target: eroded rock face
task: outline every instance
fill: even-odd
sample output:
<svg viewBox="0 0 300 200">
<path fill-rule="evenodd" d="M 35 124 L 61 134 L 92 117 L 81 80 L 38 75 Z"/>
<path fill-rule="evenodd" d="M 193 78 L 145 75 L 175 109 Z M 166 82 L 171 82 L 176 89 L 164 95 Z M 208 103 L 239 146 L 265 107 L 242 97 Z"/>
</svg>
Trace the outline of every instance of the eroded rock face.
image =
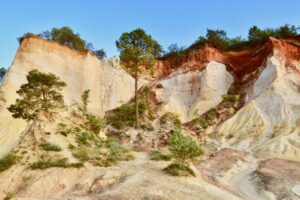
<svg viewBox="0 0 300 200">
<path fill-rule="evenodd" d="M 212 61 L 207 64 L 206 68 L 202 71 L 187 71 L 189 72 L 179 71 L 171 75 L 157 84 L 161 86 L 155 89 L 157 100 L 164 103 L 161 112 L 164 113 L 170 112 L 174 113 L 178 115 L 182 122 L 187 122 L 207 111 L 212 108 L 216 107 L 222 100 L 225 93 L 226 95 L 229 88 L 233 82 L 233 78 L 230 73 L 226 71 L 226 67 L 222 64 L 217 62 Z"/>
<path fill-rule="evenodd" d="M 299 117 L 300 103 L 298 100 L 300 96 L 299 92 L 300 80 L 299 74 L 291 72 L 291 68 L 287 67 L 280 59 L 277 55 L 269 58 L 266 66 L 255 82 L 252 88 L 252 92 L 248 94 L 248 101 L 243 108 L 238 111 L 233 117 L 223 123 L 217 130 L 219 136 L 226 136 L 231 135 L 234 137 L 224 141 L 228 144 L 233 145 L 242 150 L 254 150 L 259 157 L 281 157 L 295 160 L 299 160 L 300 147 L 299 142 Z"/>
<path fill-rule="evenodd" d="M 34 36 L 31 36 L 23 39 L 15 58 L 6 75 L 1 86 L 2 98 L 0 116 L 0 157 L 8 151 L 13 146 L 17 143 L 21 134 L 25 129 L 26 123 L 22 120 L 13 119 L 6 108 L 13 103 L 18 96 L 16 92 L 22 84 L 26 82 L 26 76 L 28 72 L 33 69 L 37 69 L 43 72 L 50 72 L 60 77 L 60 79 L 66 82 L 67 86 L 63 91 L 64 98 L 67 105 L 81 102 L 80 97 L 84 90 L 90 89 L 90 102 L 88 105 L 88 110 L 95 114 L 103 115 L 105 111 L 110 110 L 119 106 L 128 101 L 134 95 L 134 79 L 119 66 L 119 60 L 116 58 L 110 58 L 100 62 L 95 56 L 85 52 L 74 51 L 67 47 L 54 42 L 50 42 Z"/>
</svg>

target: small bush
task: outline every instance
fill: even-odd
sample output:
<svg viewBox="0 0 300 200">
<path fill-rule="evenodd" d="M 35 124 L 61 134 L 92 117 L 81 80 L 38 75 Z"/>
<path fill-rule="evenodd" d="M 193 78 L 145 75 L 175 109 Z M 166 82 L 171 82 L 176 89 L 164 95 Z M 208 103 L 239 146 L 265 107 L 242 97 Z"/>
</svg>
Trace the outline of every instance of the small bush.
<svg viewBox="0 0 300 200">
<path fill-rule="evenodd" d="M 160 117 L 160 123 L 161 125 L 165 125 L 168 121 L 172 122 L 174 124 L 175 128 L 180 129 L 182 125 L 182 124 L 178 116 L 178 115 L 175 114 L 170 112 L 165 113 L 163 116 Z"/>
<path fill-rule="evenodd" d="M 118 129 L 122 129 L 126 127 L 133 127 L 135 123 L 135 117 L 136 119 L 135 112 L 135 107 L 133 103 L 129 103 L 129 104 L 122 105 L 122 106 L 114 110 L 111 116 L 108 116 L 107 121 L 107 122 L 113 126 Z M 145 103 L 141 102 L 138 104 L 139 115 L 143 115 L 145 112 L 147 107 Z"/>
<path fill-rule="evenodd" d="M 213 109 L 210 110 L 205 113 L 206 118 L 211 121 L 214 119 L 216 119 L 219 115 L 218 111 L 217 110 L 213 108 Z"/>
<path fill-rule="evenodd" d="M 235 102 L 239 101 L 239 95 L 227 94 L 228 95 L 223 95 L 223 101 L 226 102 Z"/>
<path fill-rule="evenodd" d="M 86 112 L 84 114 L 86 120 L 83 126 L 84 129 L 85 127 L 85 129 L 90 131 L 97 135 L 98 135 L 100 131 L 104 126 L 104 124 L 101 118 L 90 113 Z"/>
<path fill-rule="evenodd" d="M 102 144 L 102 140 L 98 136 L 91 132 L 87 131 L 84 131 L 77 133 L 75 137 L 76 143 L 79 145 L 92 145 L 101 146 Z"/>
<path fill-rule="evenodd" d="M 41 146 L 43 150 L 48 151 L 61 151 L 61 147 L 57 146 L 59 145 L 48 143 L 43 143 L 39 145 Z"/>
<path fill-rule="evenodd" d="M 169 147 L 169 149 L 171 152 L 173 157 L 180 163 L 184 163 L 197 157 L 201 156 L 203 153 L 202 149 L 201 148 L 192 138 L 188 136 L 184 136 L 180 131 L 176 130 L 171 137 L 168 143 Z"/>
<path fill-rule="evenodd" d="M 4 196 L 4 200 L 10 200 L 15 197 L 15 193 L 9 192 L 7 192 L 5 198 Z"/>
<path fill-rule="evenodd" d="M 17 163 L 18 159 L 18 157 L 12 154 L 9 154 L 7 155 L 1 159 L 0 160 L 0 172 L 2 172 L 8 169 L 13 165 Z"/>
<path fill-rule="evenodd" d="M 210 119 L 208 119 L 204 116 L 200 116 L 195 119 L 194 120 L 195 123 L 200 125 L 203 129 L 205 129 L 209 126 L 213 124 L 212 123 Z"/>
<path fill-rule="evenodd" d="M 230 139 L 234 137 L 234 135 L 233 134 L 229 134 L 225 137 L 228 139 Z"/>
<path fill-rule="evenodd" d="M 151 160 L 155 160 L 157 161 L 162 160 L 167 161 L 171 160 L 171 155 L 169 153 L 165 153 L 159 150 L 153 150 L 155 151 L 151 151 L 149 155 Z"/>
<path fill-rule="evenodd" d="M 45 158 L 47 159 L 42 159 L 35 162 L 30 165 L 31 169 L 45 169 L 54 167 L 69 168 L 78 168 L 83 167 L 83 163 L 73 163 L 69 164 L 67 158 Z"/>
<path fill-rule="evenodd" d="M 188 164 L 184 163 L 173 163 L 169 165 L 163 170 L 167 173 L 173 176 L 195 176 L 195 175 L 194 171 L 190 168 Z"/>
<path fill-rule="evenodd" d="M 31 169 L 45 169 L 53 167 L 58 167 L 67 168 L 68 164 L 68 159 L 66 158 L 59 158 L 53 159 L 50 158 L 46 159 L 38 160 L 38 161 L 31 164 Z"/>
</svg>

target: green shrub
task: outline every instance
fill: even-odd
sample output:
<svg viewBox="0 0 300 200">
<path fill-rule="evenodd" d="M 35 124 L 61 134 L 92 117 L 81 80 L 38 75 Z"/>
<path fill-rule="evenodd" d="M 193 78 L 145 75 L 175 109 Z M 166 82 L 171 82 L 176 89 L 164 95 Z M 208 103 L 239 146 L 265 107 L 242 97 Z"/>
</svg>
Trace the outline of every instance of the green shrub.
<svg viewBox="0 0 300 200">
<path fill-rule="evenodd" d="M 9 154 L 7 155 L 1 159 L 0 160 L 0 172 L 2 172 L 8 169 L 13 165 L 17 163 L 18 159 L 18 157 L 12 154 Z"/>
<path fill-rule="evenodd" d="M 98 153 L 97 149 L 91 148 L 84 146 L 79 146 L 81 147 L 77 148 L 72 152 L 73 156 L 80 160 L 82 162 L 88 161 L 94 159 L 100 159 L 100 153 Z"/>
<path fill-rule="evenodd" d="M 129 104 L 122 105 L 122 106 L 114 110 L 110 117 L 109 115 L 106 121 L 113 126 L 118 129 L 122 129 L 126 127 L 133 127 L 135 123 L 135 117 L 136 119 L 135 112 L 135 107 L 133 103 L 129 103 Z M 138 107 L 139 115 L 143 115 L 145 112 L 147 107 L 145 103 L 141 102 L 139 102 Z"/>
<path fill-rule="evenodd" d="M 45 169 L 54 167 L 69 168 L 78 168 L 83 167 L 83 163 L 71 163 L 71 165 L 68 161 L 68 158 L 44 158 L 35 162 L 30 165 L 31 169 Z"/>
<path fill-rule="evenodd" d="M 161 125 L 165 125 L 168 121 L 170 121 L 174 124 L 175 128 L 180 129 L 182 125 L 182 124 L 178 116 L 178 115 L 175 114 L 170 112 L 165 113 L 163 116 L 160 117 L 160 123 Z"/>
<path fill-rule="evenodd" d="M 223 95 L 223 101 L 226 102 L 235 102 L 239 101 L 239 95 L 227 94 L 228 95 Z"/>
<path fill-rule="evenodd" d="M 165 172 L 173 176 L 195 176 L 195 175 L 194 171 L 190 168 L 188 164 L 184 163 L 173 163 L 169 165 L 165 168 L 164 169 Z"/>
<path fill-rule="evenodd" d="M 169 153 L 165 153 L 159 150 L 153 150 L 155 151 L 151 151 L 149 155 L 151 160 L 155 160 L 157 161 L 162 160 L 167 161 L 171 160 L 171 155 Z"/>
<path fill-rule="evenodd" d="M 61 147 L 58 146 L 58 145 L 46 142 L 47 143 L 44 143 L 40 144 L 40 148 L 41 146 L 43 150 L 48 151 L 61 151 Z"/>
<path fill-rule="evenodd" d="M 85 118 L 85 122 L 83 126 L 84 129 L 85 127 L 85 129 L 90 131 L 97 135 L 98 135 L 100 131 L 104 126 L 102 119 L 99 117 L 87 112 L 84 113 Z"/>
<path fill-rule="evenodd" d="M 214 108 L 212 109 L 211 109 L 205 113 L 206 118 L 211 121 L 214 119 L 216 119 L 219 115 L 218 111 Z"/>
<path fill-rule="evenodd" d="M 65 124 L 61 123 L 59 123 L 57 128 L 57 132 L 66 137 L 71 133 L 73 132 L 73 127 L 69 127 Z"/>
<path fill-rule="evenodd" d="M 209 126 L 213 124 L 212 123 L 210 119 L 208 119 L 204 116 L 201 116 L 197 117 L 195 120 L 194 118 L 194 122 L 198 124 L 204 129 L 205 129 Z"/>
<path fill-rule="evenodd" d="M 68 166 L 68 159 L 66 158 L 57 158 L 53 159 L 50 158 L 46 159 L 39 160 L 31 164 L 31 169 L 45 169 L 53 167 L 58 167 L 67 168 Z"/>
<path fill-rule="evenodd" d="M 84 131 L 77 133 L 75 137 L 76 143 L 79 145 L 92 145 L 101 146 L 102 144 L 102 140 L 98 136 L 91 132 L 87 131 Z"/>
<path fill-rule="evenodd" d="M 5 198 L 4 196 L 4 200 L 10 200 L 15 197 L 15 193 L 9 192 L 7 192 Z"/>
<path fill-rule="evenodd" d="M 180 163 L 184 163 L 197 157 L 201 156 L 203 153 L 202 149 L 201 148 L 192 138 L 188 136 L 184 136 L 180 131 L 176 130 L 173 134 L 168 142 L 170 152 L 171 152 L 173 157 Z"/>
<path fill-rule="evenodd" d="M 226 139 L 230 139 L 234 137 L 234 135 L 232 134 L 228 134 L 226 137 Z"/>
</svg>

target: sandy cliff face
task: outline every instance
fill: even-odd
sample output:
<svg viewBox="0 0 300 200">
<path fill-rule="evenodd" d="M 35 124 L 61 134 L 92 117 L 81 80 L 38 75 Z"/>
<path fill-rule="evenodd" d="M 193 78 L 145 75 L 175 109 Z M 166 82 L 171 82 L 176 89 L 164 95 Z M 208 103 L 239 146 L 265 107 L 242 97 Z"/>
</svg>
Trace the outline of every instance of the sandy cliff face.
<svg viewBox="0 0 300 200">
<path fill-rule="evenodd" d="M 182 116 L 183 121 L 188 121 L 193 118 L 192 113 L 196 111 L 201 114 L 221 103 L 222 95 L 226 94 L 229 89 L 236 94 L 244 95 L 245 105 L 233 116 L 220 125 L 216 130 L 217 137 L 226 146 L 233 146 L 240 150 L 253 151 L 260 157 L 278 157 L 299 160 L 300 147 L 299 142 L 299 128 L 300 95 L 299 91 L 300 85 L 300 74 L 299 68 L 300 54 L 299 37 L 285 39 L 277 39 L 271 38 L 266 42 L 254 48 L 235 52 L 222 52 L 207 46 L 199 50 L 191 52 L 180 58 L 161 61 L 158 65 L 161 74 L 164 93 L 163 97 L 166 103 L 164 109 L 175 112 Z M 174 76 L 183 68 L 189 72 Z M 213 70 L 212 65 L 216 66 L 215 61 L 219 62 L 218 67 Z M 193 88 L 191 83 L 194 78 L 196 80 Z"/>
<path fill-rule="evenodd" d="M 90 101 L 88 108 L 91 112 L 99 115 L 103 115 L 105 111 L 110 110 L 128 101 L 134 95 L 134 79 L 129 75 L 119 66 L 119 62 L 117 58 L 110 58 L 100 62 L 95 56 L 89 53 L 73 51 L 67 47 L 54 42 L 51 42 L 32 36 L 23 39 L 23 40 L 13 62 L 4 78 L 1 88 L 3 98 L 0 114 L 0 156 L 6 153 L 8 149 L 16 144 L 21 134 L 24 130 L 26 125 L 23 120 L 13 119 L 6 108 L 13 103 L 18 96 L 16 92 L 22 84 L 26 82 L 26 76 L 28 72 L 33 69 L 37 69 L 43 72 L 51 72 L 60 77 L 60 79 L 66 82 L 67 86 L 63 91 L 64 98 L 67 105 L 76 103 L 80 103 L 80 96 L 84 90 L 90 89 Z"/>
<path fill-rule="evenodd" d="M 229 88 L 233 82 L 233 78 L 231 74 L 226 71 L 225 65 L 214 61 L 210 61 L 207 65 L 205 69 L 201 71 L 200 70 L 190 71 L 178 71 L 170 75 L 158 83 L 161 87 L 155 90 L 157 99 L 162 102 L 164 102 L 161 112 L 163 113 L 170 112 L 176 113 L 178 115 L 182 122 L 187 122 L 193 119 L 198 115 L 200 115 L 212 108 L 216 107 L 222 100 L 224 98 L 222 96 L 226 94 Z"/>
</svg>

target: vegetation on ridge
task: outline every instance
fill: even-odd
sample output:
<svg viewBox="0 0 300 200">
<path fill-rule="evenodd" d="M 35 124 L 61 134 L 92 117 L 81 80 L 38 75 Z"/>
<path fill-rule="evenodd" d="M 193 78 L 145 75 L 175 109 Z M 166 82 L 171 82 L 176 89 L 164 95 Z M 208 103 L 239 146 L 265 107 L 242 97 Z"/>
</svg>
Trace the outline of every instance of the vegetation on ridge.
<svg viewBox="0 0 300 200">
<path fill-rule="evenodd" d="M 205 36 L 200 36 L 193 44 L 186 48 L 182 47 L 178 47 L 178 44 L 173 44 L 169 47 L 167 52 L 162 56 L 162 59 L 173 57 L 179 57 L 185 53 L 189 51 L 201 48 L 207 44 L 221 50 L 238 50 L 246 48 L 255 46 L 265 41 L 270 37 L 280 38 L 284 38 L 298 35 L 296 26 L 287 24 L 276 28 L 271 28 L 261 29 L 256 26 L 253 26 L 249 29 L 247 39 L 240 37 L 236 37 L 232 38 L 228 37 L 226 31 L 219 29 L 207 29 L 207 32 Z"/>
<path fill-rule="evenodd" d="M 95 49 L 92 43 L 88 43 L 83 39 L 82 39 L 78 33 L 74 33 L 74 32 L 71 28 L 67 26 L 64 26 L 60 28 L 54 28 L 53 27 L 51 31 L 45 31 L 39 34 L 37 34 L 38 36 L 50 41 L 54 41 L 67 46 L 71 48 L 72 49 L 81 51 L 82 50 L 86 50 L 90 51 L 96 55 L 100 60 L 104 59 L 106 57 L 106 53 L 103 49 L 95 50 Z M 30 35 L 35 35 L 31 33 L 26 33 L 21 37 L 17 39 L 21 42 L 23 37 Z"/>
</svg>

